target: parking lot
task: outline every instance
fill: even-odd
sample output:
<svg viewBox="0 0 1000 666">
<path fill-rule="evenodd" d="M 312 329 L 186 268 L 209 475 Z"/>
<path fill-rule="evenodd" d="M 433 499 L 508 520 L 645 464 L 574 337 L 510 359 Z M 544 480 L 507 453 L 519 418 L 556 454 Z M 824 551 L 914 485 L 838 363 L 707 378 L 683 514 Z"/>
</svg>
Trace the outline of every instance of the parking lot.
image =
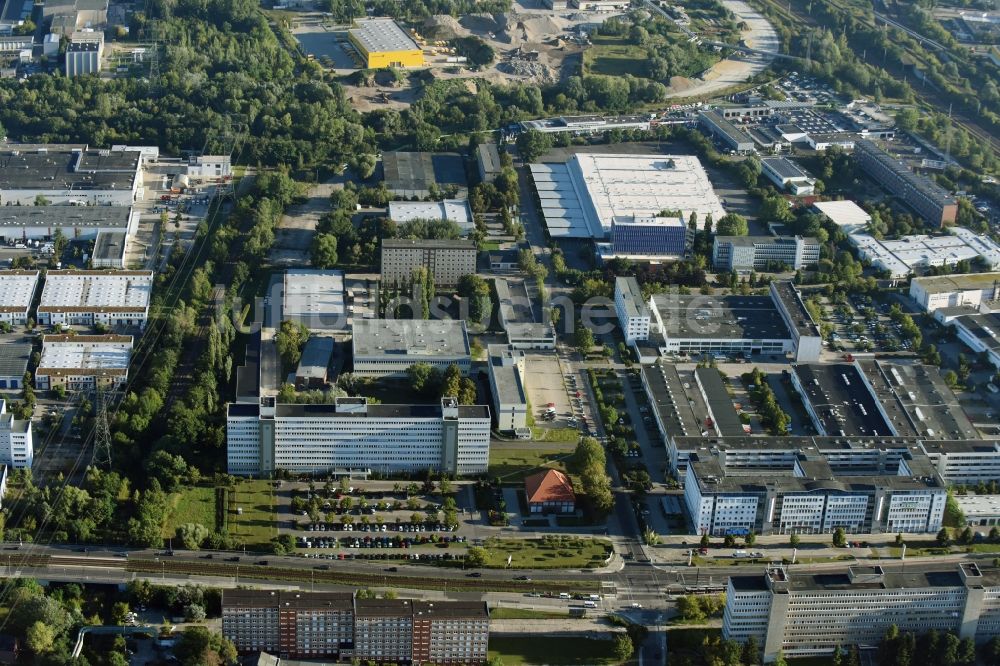
<svg viewBox="0 0 1000 666">
<path fill-rule="evenodd" d="M 568 386 L 564 379 L 558 358 L 553 353 L 530 353 L 525 354 L 528 371 L 527 391 L 530 405 L 533 410 L 536 424 L 540 426 L 565 427 L 572 413 L 570 391 L 575 395 L 575 387 Z M 555 416 L 547 419 L 544 414 L 550 409 Z"/>
</svg>

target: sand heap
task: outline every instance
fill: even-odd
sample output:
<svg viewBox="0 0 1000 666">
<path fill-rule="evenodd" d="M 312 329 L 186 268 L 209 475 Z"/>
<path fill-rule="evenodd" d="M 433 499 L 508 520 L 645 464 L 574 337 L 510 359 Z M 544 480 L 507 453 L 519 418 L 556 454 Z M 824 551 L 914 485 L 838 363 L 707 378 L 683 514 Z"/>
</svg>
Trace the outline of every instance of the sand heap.
<svg viewBox="0 0 1000 666">
<path fill-rule="evenodd" d="M 464 29 L 455 18 L 449 15 L 438 15 L 427 18 L 419 32 L 428 40 L 451 40 L 468 34 L 468 30 Z"/>
</svg>

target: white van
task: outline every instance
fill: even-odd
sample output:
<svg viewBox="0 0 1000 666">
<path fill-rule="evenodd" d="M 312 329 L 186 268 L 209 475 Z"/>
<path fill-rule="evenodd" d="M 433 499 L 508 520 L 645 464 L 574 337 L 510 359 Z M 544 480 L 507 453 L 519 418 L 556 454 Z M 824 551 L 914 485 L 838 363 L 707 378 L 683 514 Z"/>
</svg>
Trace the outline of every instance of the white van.
<svg viewBox="0 0 1000 666">
<path fill-rule="evenodd" d="M 567 600 L 571 598 L 571 595 L 568 593 L 562 592 L 564 593 L 559 593 L 559 598 L 562 599 Z"/>
<path fill-rule="evenodd" d="M 596 608 L 596 604 L 594 601 L 588 600 L 584 602 L 584 607 L 587 608 Z"/>
</svg>

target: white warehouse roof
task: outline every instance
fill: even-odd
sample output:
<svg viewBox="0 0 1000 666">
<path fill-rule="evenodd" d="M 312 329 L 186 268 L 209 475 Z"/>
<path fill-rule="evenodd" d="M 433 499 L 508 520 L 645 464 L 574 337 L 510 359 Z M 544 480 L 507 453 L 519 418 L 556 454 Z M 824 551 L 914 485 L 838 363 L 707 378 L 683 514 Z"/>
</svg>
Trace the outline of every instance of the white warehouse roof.
<svg viewBox="0 0 1000 666">
<path fill-rule="evenodd" d="M 709 212 L 716 221 L 726 214 L 698 158 L 690 155 L 661 155 L 577 154 L 564 164 L 532 164 L 531 169 L 550 235 L 556 237 L 604 238 L 607 234 L 615 216 L 653 217 L 665 210 L 680 210 L 684 218 L 696 211 L 700 222 Z"/>
</svg>

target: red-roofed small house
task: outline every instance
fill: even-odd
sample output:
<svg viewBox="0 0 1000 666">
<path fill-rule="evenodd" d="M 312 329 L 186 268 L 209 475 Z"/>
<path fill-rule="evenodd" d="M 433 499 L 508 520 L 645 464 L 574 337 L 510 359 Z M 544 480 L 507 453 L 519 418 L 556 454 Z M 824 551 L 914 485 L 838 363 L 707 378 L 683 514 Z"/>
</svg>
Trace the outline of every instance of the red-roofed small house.
<svg viewBox="0 0 1000 666">
<path fill-rule="evenodd" d="M 573 513 L 575 509 L 575 495 L 569 478 L 563 472 L 551 469 L 525 478 L 525 491 L 530 513 L 534 514 L 543 513 Z"/>
</svg>

